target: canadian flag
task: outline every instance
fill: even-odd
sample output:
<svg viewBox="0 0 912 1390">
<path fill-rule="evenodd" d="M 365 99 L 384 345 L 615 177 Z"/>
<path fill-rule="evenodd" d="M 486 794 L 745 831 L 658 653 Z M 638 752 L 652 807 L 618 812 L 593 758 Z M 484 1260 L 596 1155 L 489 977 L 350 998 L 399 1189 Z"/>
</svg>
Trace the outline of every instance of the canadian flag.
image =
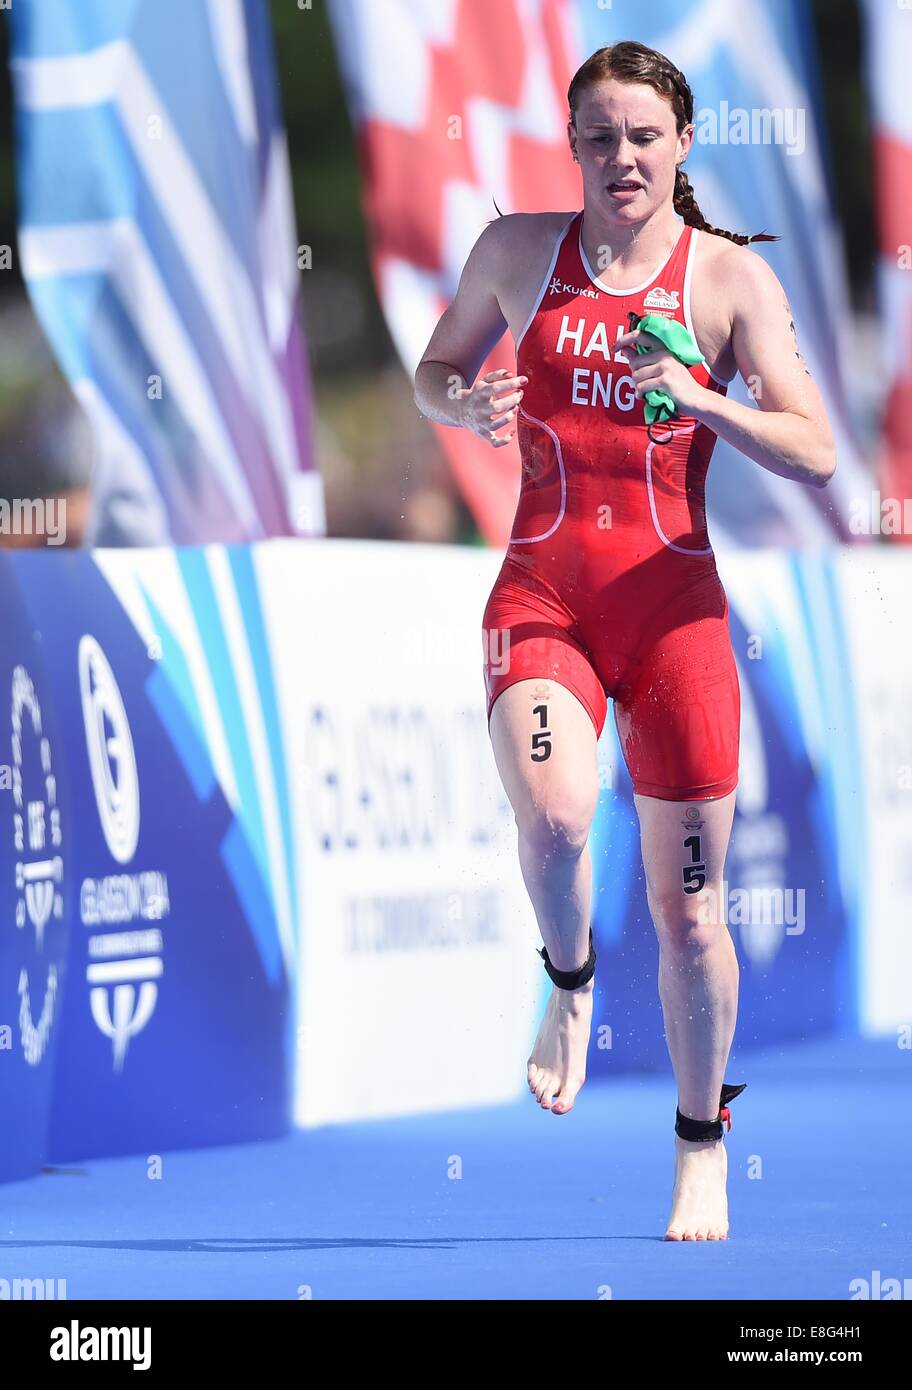
<svg viewBox="0 0 912 1390">
<path fill-rule="evenodd" d="M 463 265 L 485 224 L 501 212 L 581 208 L 582 188 L 568 150 L 566 88 L 578 64 L 581 41 L 573 34 L 574 6 L 565 0 L 499 0 L 491 5 L 472 0 L 383 0 L 334 0 L 330 10 L 337 52 L 357 122 L 365 204 L 371 232 L 373 269 L 390 330 L 405 366 L 413 374 L 437 321 L 455 295 Z M 488 544 L 505 546 L 521 481 L 517 442 L 496 451 L 468 432 L 434 425 L 460 487 Z M 512 340 L 506 333 L 479 372 L 516 366 Z"/>
<path fill-rule="evenodd" d="M 714 540 L 743 545 L 791 545 L 864 540 L 850 526 L 854 499 L 871 491 L 870 463 L 856 437 L 847 394 L 852 374 L 843 358 L 849 303 L 839 231 L 824 179 L 822 114 L 813 101 L 816 54 L 807 25 L 796 22 L 796 7 L 757 0 L 641 0 L 634 10 L 604 0 L 331 0 L 329 9 L 337 52 L 356 126 L 375 277 L 390 330 L 407 370 L 413 372 L 444 309 L 452 302 L 467 256 L 486 223 L 500 212 L 571 211 L 584 206 L 580 174 L 569 155 L 567 87 L 584 58 L 604 45 L 633 37 L 682 64 L 695 93 L 696 137 L 687 160 L 700 207 L 711 225 L 743 232 L 772 230 L 782 241 L 753 248 L 777 271 L 789 300 L 805 357 L 824 398 L 837 446 L 838 471 L 827 489 L 808 489 L 760 467 L 721 438 L 716 446 L 707 498 Z M 485 540 L 501 549 L 508 542 L 522 474 L 516 444 L 494 450 L 465 431 L 434 426 Z M 719 118 L 738 94 L 737 108 L 802 116 L 801 142 L 732 140 Z M 506 333 L 479 372 L 516 366 L 511 337 Z M 751 385 L 737 376 L 728 397 L 757 409 Z M 707 139 L 707 114 L 716 136 Z"/>
</svg>

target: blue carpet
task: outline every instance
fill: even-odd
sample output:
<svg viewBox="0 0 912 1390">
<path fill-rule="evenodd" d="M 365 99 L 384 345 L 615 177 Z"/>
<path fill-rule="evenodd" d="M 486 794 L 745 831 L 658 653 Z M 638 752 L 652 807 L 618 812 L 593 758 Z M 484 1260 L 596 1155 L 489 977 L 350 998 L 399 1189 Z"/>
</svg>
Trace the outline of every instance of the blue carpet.
<svg viewBox="0 0 912 1390">
<path fill-rule="evenodd" d="M 671 1193 L 675 1092 L 670 1076 L 637 1076 L 585 1087 L 572 1114 L 560 1118 L 539 1111 L 530 1097 L 508 1107 L 301 1131 L 279 1142 L 165 1153 L 161 1181 L 149 1180 L 145 1157 L 90 1162 L 0 1188 L 0 1278 L 65 1279 L 68 1299 L 296 1299 L 305 1285 L 316 1299 L 598 1299 L 610 1288 L 613 1299 L 849 1299 L 852 1279 L 912 1277 L 912 1055 L 890 1042 L 827 1040 L 751 1053 L 729 1066 L 729 1079 L 749 1086 L 732 1106 L 734 1126 L 728 1138 L 731 1233 L 725 1243 L 669 1243 L 662 1241 Z"/>
</svg>

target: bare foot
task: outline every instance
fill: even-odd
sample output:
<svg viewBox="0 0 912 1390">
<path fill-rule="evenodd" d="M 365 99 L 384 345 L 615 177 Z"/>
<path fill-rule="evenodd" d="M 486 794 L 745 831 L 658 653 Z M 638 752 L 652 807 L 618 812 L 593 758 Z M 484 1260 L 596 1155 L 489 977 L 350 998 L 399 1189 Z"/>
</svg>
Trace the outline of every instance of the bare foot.
<svg viewBox="0 0 912 1390">
<path fill-rule="evenodd" d="M 542 1108 L 556 1114 L 565 1114 L 572 1108 L 576 1096 L 585 1080 L 587 1051 L 591 1025 L 594 980 L 590 980 L 588 984 L 572 992 L 552 985 L 552 993 L 528 1063 L 528 1081 L 530 1089 Z"/>
<path fill-rule="evenodd" d="M 728 1236 L 728 1214 L 726 1188 L 727 1158 L 723 1140 L 711 1142 L 688 1142 L 675 1135 L 676 1167 L 671 1216 L 665 1236 L 665 1240 L 725 1240 Z"/>
</svg>

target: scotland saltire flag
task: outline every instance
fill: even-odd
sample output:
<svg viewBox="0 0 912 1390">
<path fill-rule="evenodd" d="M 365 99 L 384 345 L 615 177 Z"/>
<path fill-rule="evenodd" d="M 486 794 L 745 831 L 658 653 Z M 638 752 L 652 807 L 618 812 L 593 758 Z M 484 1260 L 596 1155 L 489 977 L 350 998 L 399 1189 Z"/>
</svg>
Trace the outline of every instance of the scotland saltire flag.
<svg viewBox="0 0 912 1390">
<path fill-rule="evenodd" d="M 789 297 L 802 352 L 822 393 L 837 440 L 838 472 L 826 490 L 813 489 L 775 476 L 718 441 L 706 492 L 713 540 L 744 545 L 809 544 L 854 537 L 849 528 L 852 499 L 870 489 L 869 470 L 859 456 L 845 385 L 850 323 L 844 259 L 830 198 L 809 0 L 640 0 L 635 6 L 590 0 L 497 0 L 331 0 L 330 17 L 358 131 L 376 280 L 393 336 L 407 369 L 413 372 L 439 315 L 452 299 L 469 250 L 497 208 L 504 212 L 576 209 L 582 207 L 582 185 L 567 148 L 567 88 L 574 71 L 594 50 L 622 40 L 637 40 L 666 54 L 683 71 L 695 96 L 695 140 L 686 164 L 697 202 L 709 224 L 739 233 L 771 232 L 782 240 L 752 246 L 776 271 Z M 435 427 L 486 540 L 501 547 L 509 536 L 521 476 L 516 444 L 495 452 L 465 431 Z M 479 370 L 513 366 L 512 342 L 506 335 Z M 755 408 L 738 377 L 728 394 Z"/>
<path fill-rule="evenodd" d="M 93 426 L 95 440 L 94 505 L 89 540 L 98 545 L 247 541 L 270 535 L 322 534 L 325 528 L 321 483 L 312 456 L 308 365 L 298 320 L 299 274 L 286 145 L 277 97 L 269 20 L 263 0 L 16 0 L 9 13 L 16 112 L 21 265 L 36 312 Z"/>
</svg>

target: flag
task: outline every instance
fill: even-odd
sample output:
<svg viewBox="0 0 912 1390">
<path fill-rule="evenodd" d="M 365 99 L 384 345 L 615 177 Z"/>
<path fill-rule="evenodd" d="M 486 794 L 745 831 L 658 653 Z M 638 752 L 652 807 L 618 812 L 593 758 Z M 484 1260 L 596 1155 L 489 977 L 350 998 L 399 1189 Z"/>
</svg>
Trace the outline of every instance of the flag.
<svg viewBox="0 0 912 1390">
<path fill-rule="evenodd" d="M 286 142 L 278 103 L 268 14 L 259 0 L 18 0 L 10 9 L 22 271 L 35 311 L 94 429 L 95 454 L 90 542 L 101 545 L 247 541 L 271 535 L 322 534 L 325 528 L 321 482 L 312 456 L 310 386 L 305 348 L 298 322 L 299 277 Z"/>
<path fill-rule="evenodd" d="M 886 499 L 904 500 L 912 495 L 912 261 L 912 116 L 905 87 L 912 62 L 912 12 L 909 7 L 866 0 L 864 8 L 866 39 L 866 68 L 873 124 L 873 146 L 878 237 L 877 276 L 881 331 L 880 346 L 887 382 L 882 423 L 882 449 L 877 468 L 877 480 Z M 898 528 L 894 536 L 908 541 L 911 535 Z"/>
<path fill-rule="evenodd" d="M 719 440 L 706 490 L 713 536 L 742 545 L 811 543 L 850 537 L 850 504 L 869 477 L 852 426 L 845 388 L 849 310 L 841 245 L 827 186 L 813 45 L 805 0 L 739 0 L 738 5 L 705 0 L 642 0 L 634 9 L 584 0 L 390 0 L 330 0 L 335 44 L 357 128 L 375 278 L 394 341 L 409 373 L 414 371 L 440 314 L 453 299 L 467 255 L 488 220 L 502 212 L 580 209 L 583 187 L 567 144 L 567 88 L 577 67 L 597 48 L 633 38 L 665 53 L 685 74 L 695 95 L 695 137 L 687 168 L 697 201 L 709 224 L 739 232 L 769 231 L 783 240 L 750 248 L 769 262 L 789 295 L 802 352 L 825 400 L 837 444 L 838 472 L 826 490 L 812 489 L 773 475 Z M 521 478 L 517 444 L 496 451 L 466 431 L 434 426 L 480 529 L 489 542 L 501 547 L 509 538 Z M 512 339 L 506 335 L 478 373 L 515 363 Z M 728 395 L 756 409 L 743 382 L 736 378 Z M 774 137 L 763 141 L 764 110 Z M 748 114 L 748 143 L 743 143 L 744 107 Z"/>
</svg>

